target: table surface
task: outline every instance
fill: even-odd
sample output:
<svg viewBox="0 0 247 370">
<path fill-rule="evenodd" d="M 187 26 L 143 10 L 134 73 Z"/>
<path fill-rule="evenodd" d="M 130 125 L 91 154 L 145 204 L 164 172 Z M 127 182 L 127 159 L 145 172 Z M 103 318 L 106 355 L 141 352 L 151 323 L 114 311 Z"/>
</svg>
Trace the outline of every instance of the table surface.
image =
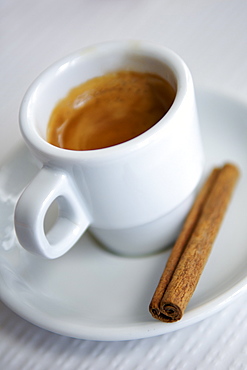
<svg viewBox="0 0 247 370">
<path fill-rule="evenodd" d="M 0 112 L 0 162 L 4 163 L 21 139 L 18 124 L 18 112 L 21 100 L 27 88 L 37 75 L 54 61 L 84 46 L 108 40 L 125 39 L 142 39 L 167 46 L 175 51 L 184 59 L 191 70 L 196 87 L 208 88 L 229 94 L 247 104 L 247 2 L 242 0 L 184 0 L 117 0 L 45 0 L 37 2 L 29 0 L 0 0 Z M 247 294 L 245 293 L 228 306 L 215 315 L 189 327 L 167 334 L 151 338 L 132 341 L 114 342 L 102 342 L 81 340 L 58 335 L 37 327 L 16 315 L 5 304 L 0 302 L 0 369 L 18 369 L 139 369 L 247 369 Z"/>
</svg>

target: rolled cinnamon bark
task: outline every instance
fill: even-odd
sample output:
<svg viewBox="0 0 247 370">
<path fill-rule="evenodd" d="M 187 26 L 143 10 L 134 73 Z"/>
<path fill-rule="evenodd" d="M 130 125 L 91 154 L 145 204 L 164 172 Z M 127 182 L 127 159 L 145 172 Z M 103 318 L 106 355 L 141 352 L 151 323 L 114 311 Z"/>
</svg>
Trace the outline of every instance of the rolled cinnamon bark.
<svg viewBox="0 0 247 370">
<path fill-rule="evenodd" d="M 156 289 L 149 307 L 150 312 L 154 318 L 166 322 L 174 322 L 181 319 L 189 301 L 194 292 L 208 258 L 232 194 L 234 187 L 239 176 L 239 171 L 237 167 L 231 164 L 227 164 L 221 169 L 214 169 L 205 183 L 198 195 L 191 210 L 188 215 L 181 232 L 174 246 L 158 285 Z"/>
</svg>

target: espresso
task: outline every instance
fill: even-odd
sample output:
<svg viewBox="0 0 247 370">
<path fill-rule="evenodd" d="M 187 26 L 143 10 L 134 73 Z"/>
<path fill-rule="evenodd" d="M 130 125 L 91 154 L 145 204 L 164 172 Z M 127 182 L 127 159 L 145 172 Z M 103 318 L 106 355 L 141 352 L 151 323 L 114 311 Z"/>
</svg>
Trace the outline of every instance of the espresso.
<svg viewBox="0 0 247 370">
<path fill-rule="evenodd" d="M 175 96 L 175 91 L 171 85 L 165 80 L 157 75 L 149 73 L 142 73 L 131 71 L 119 71 L 94 78 L 72 89 L 65 98 L 60 101 L 55 107 L 51 115 L 48 126 L 47 135 L 47 141 L 55 146 L 72 150 L 90 150 L 108 147 L 125 142 L 145 132 L 158 122 L 167 112 L 173 103 Z"/>
</svg>

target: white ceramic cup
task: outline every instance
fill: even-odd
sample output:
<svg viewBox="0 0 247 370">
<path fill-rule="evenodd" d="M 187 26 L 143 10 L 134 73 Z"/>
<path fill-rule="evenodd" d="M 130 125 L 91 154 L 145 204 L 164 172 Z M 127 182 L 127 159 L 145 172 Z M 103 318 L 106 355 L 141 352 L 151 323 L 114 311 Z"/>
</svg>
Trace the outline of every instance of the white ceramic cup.
<svg viewBox="0 0 247 370">
<path fill-rule="evenodd" d="M 57 62 L 41 74 L 30 87 L 23 100 L 20 111 L 20 128 L 26 144 L 42 165 L 39 173 L 26 188 L 18 201 L 15 212 L 15 226 L 17 236 L 22 246 L 32 252 L 52 259 L 61 256 L 71 248 L 88 228 L 96 238 L 112 251 L 125 255 L 142 255 L 155 252 L 170 245 L 175 239 L 184 219 L 192 204 L 196 188 L 202 175 L 204 160 L 191 75 L 185 63 L 173 52 L 165 48 L 144 42 L 132 41 L 122 41 L 105 43 L 83 49 Z M 176 91 L 176 97 L 169 111 L 159 122 L 146 132 L 124 143 L 103 149 L 84 151 L 63 150 L 46 142 L 46 132 L 50 114 L 57 102 L 67 94 L 70 89 L 89 79 L 109 72 L 123 69 L 155 73 L 169 81 Z M 59 215 L 52 229 L 46 234 L 44 227 L 44 220 L 51 205 L 56 199 L 59 209 Z"/>
</svg>

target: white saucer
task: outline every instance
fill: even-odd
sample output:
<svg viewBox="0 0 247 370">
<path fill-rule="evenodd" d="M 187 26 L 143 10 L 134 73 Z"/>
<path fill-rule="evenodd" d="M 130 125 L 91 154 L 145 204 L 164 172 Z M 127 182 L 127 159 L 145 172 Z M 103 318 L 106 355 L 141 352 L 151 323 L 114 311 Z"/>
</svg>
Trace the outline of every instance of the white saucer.
<svg viewBox="0 0 247 370">
<path fill-rule="evenodd" d="M 13 212 L 16 201 L 21 190 L 37 171 L 36 163 L 23 146 L 17 149 L 8 163 L 3 166 L 0 173 L 0 297 L 11 309 L 29 321 L 41 327 L 60 334 L 84 339 L 99 340 L 127 340 L 154 336 L 170 332 L 198 322 L 221 309 L 247 288 L 247 230 L 245 217 L 247 205 L 247 106 L 228 97 L 208 92 L 198 92 L 198 107 L 207 158 L 207 171 L 213 167 L 231 161 L 238 164 L 242 172 L 241 178 L 208 262 L 195 292 L 181 321 L 167 324 L 154 320 L 148 312 L 148 306 L 170 251 L 143 258 L 124 258 L 111 254 L 103 249 L 87 233 L 68 254 L 59 259 L 50 261 L 34 257 L 20 247 L 15 238 L 13 227 Z"/>
</svg>

